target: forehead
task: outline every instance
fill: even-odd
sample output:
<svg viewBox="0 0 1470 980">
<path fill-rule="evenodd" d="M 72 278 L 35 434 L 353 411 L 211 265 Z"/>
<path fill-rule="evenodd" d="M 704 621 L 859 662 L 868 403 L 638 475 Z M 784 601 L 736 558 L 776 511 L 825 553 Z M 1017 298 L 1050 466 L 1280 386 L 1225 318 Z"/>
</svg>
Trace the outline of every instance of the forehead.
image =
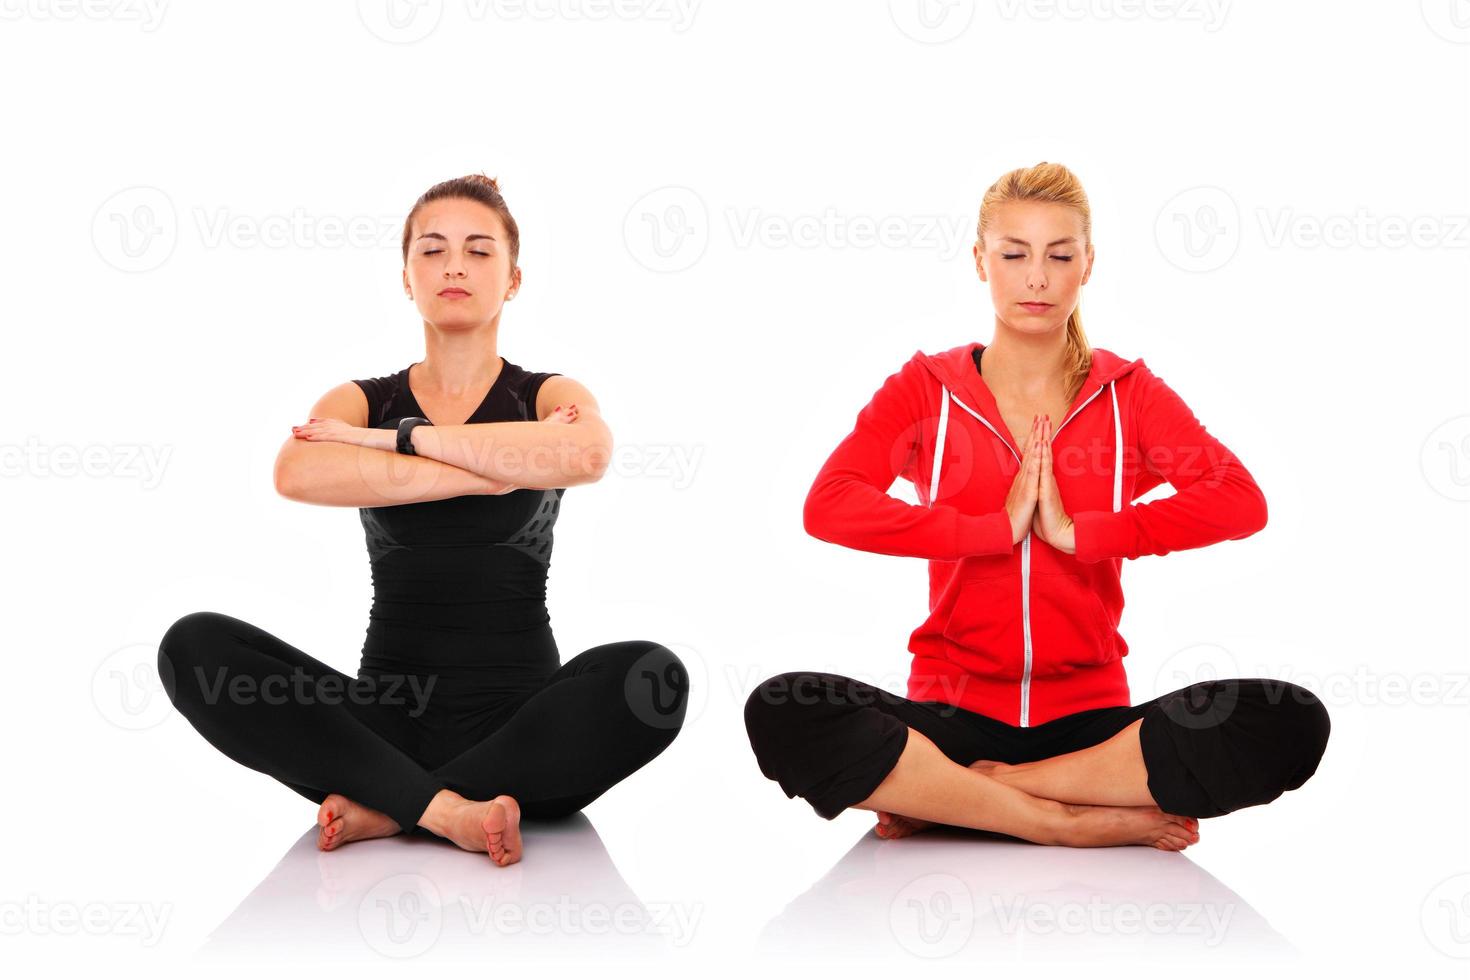
<svg viewBox="0 0 1470 980">
<path fill-rule="evenodd" d="M 505 228 L 498 212 L 486 205 L 469 199 L 452 198 L 429 202 L 415 215 L 413 233 L 414 238 L 431 232 L 443 235 L 454 242 L 473 234 L 490 235 L 501 242 L 505 242 Z"/>
<path fill-rule="evenodd" d="M 1043 245 L 1061 238 L 1074 237 L 1081 241 L 1083 226 L 1082 216 L 1073 208 L 1049 202 L 1025 201 L 1012 201 L 999 206 L 990 221 L 987 236 L 997 240 L 1004 237 L 1012 237 L 1024 240 L 1036 245 Z"/>
</svg>

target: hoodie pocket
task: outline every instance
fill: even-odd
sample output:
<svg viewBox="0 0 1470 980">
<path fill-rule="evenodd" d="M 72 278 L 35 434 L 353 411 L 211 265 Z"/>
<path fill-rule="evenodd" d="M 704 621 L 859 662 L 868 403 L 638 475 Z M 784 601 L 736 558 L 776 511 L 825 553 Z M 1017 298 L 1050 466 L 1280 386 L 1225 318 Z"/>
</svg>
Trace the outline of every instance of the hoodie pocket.
<svg viewBox="0 0 1470 980">
<path fill-rule="evenodd" d="M 969 580 L 961 583 L 959 594 L 942 631 L 946 644 L 946 654 L 949 660 L 967 671 L 989 677 L 1020 678 L 1022 674 L 1024 647 L 1022 627 L 1021 581 L 1013 575 Z"/>
<path fill-rule="evenodd" d="M 1113 640 L 1114 630 L 1099 597 L 1082 576 L 1070 572 L 1038 573 L 1031 573 L 1030 621 L 1033 657 L 1033 674 L 1042 675 L 1067 672 L 1080 668 L 1100 665 L 1115 659 Z"/>
</svg>

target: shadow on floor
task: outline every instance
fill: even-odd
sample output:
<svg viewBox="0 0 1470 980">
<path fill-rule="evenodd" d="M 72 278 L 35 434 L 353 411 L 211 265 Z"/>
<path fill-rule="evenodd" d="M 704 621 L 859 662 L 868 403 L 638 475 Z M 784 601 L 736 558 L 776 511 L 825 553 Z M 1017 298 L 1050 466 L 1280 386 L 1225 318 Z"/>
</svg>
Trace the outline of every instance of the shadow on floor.
<svg viewBox="0 0 1470 980">
<path fill-rule="evenodd" d="M 508 868 L 495 865 L 487 855 L 463 851 L 447 841 L 432 836 L 405 836 L 353 842 L 325 854 L 316 848 L 318 827 L 311 826 L 197 951 L 194 958 L 212 962 L 368 959 L 377 961 L 448 956 L 482 959 L 485 954 L 537 959 L 612 957 L 660 958 L 693 929 L 698 913 L 672 903 L 648 907 L 628 888 L 587 816 L 581 813 L 559 821 L 523 821 L 524 858 Z"/>
<path fill-rule="evenodd" d="M 1298 957 L 1298 951 L 1239 896 L 1183 854 L 1142 847 L 1073 848 L 1040 846 L 998 834 L 942 826 L 899 840 L 885 841 L 870 829 L 833 868 L 768 923 L 760 935 L 758 951 L 782 956 L 914 960 L 1065 960 L 1124 955 L 1159 959 L 1200 957 L 1280 960 Z"/>
</svg>

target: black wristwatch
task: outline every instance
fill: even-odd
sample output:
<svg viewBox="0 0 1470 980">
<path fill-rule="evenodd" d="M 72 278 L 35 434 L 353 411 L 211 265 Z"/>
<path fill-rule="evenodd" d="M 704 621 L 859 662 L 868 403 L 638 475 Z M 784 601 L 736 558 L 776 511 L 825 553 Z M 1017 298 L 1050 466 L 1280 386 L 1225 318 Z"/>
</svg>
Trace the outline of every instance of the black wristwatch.
<svg viewBox="0 0 1470 980">
<path fill-rule="evenodd" d="M 397 428 L 396 451 L 401 454 L 410 455 L 417 455 L 411 443 L 411 432 L 418 425 L 433 425 L 428 419 L 421 417 L 405 417 L 399 421 Z"/>
</svg>

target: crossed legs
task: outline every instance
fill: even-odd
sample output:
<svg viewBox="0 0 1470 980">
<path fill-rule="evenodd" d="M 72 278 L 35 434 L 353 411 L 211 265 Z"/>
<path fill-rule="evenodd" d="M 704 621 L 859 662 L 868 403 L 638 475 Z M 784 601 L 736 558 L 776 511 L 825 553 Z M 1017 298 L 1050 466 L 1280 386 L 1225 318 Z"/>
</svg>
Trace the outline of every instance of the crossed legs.
<svg viewBox="0 0 1470 980">
<path fill-rule="evenodd" d="M 343 695 L 355 681 L 252 624 L 219 613 L 199 612 L 182 617 L 164 634 L 157 665 L 170 700 L 204 737 L 235 761 L 269 775 L 318 804 L 319 846 L 330 849 L 348 841 L 423 828 L 468 849 L 488 852 L 501 865 L 518 860 L 520 810 L 547 816 L 572 814 L 662 751 L 678 733 L 687 699 L 687 676 L 674 653 L 651 641 L 627 641 L 590 648 L 564 664 L 491 733 L 454 758 L 432 770 L 417 757 L 410 714 L 374 691 L 362 698 Z"/>
</svg>

